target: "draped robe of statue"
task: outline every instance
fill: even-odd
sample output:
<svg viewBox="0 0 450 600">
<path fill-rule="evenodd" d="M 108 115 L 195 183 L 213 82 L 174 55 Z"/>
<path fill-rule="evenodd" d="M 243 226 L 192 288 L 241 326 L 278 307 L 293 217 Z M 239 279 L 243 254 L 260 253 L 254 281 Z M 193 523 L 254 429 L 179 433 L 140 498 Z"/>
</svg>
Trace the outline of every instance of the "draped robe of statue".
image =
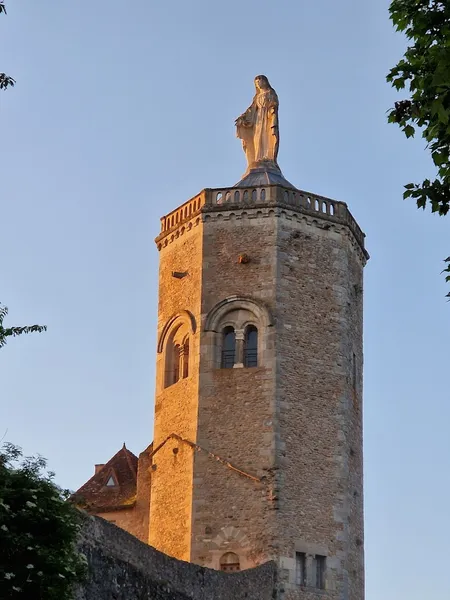
<svg viewBox="0 0 450 600">
<path fill-rule="evenodd" d="M 278 114 L 278 97 L 265 76 L 258 76 L 255 80 L 256 93 L 250 107 L 236 121 L 237 137 L 242 139 L 244 152 L 247 158 L 248 170 L 263 165 L 279 170 L 277 160 L 279 141 Z"/>
</svg>

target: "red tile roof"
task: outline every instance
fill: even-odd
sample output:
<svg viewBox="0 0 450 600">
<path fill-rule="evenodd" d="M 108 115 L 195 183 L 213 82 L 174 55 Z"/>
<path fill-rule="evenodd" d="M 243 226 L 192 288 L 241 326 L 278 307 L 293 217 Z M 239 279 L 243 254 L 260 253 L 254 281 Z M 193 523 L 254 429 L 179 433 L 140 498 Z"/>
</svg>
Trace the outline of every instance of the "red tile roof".
<svg viewBox="0 0 450 600">
<path fill-rule="evenodd" d="M 125 443 L 122 448 L 95 474 L 81 487 L 75 493 L 72 497 L 75 502 L 89 512 L 103 512 L 130 508 L 134 505 L 136 496 L 138 458 L 126 448 Z M 106 486 L 111 477 L 116 485 Z"/>
</svg>

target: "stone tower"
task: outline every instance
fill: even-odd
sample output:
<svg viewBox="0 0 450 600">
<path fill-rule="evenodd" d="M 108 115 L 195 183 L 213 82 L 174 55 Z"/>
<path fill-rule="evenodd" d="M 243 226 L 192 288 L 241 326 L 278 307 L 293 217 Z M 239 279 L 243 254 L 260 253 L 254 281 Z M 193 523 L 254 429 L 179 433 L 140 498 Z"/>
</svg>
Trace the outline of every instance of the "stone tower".
<svg viewBox="0 0 450 600">
<path fill-rule="evenodd" d="M 298 190 L 283 178 L 274 155 L 249 164 L 248 172 L 235 187 L 204 190 L 161 219 L 161 232 L 156 241 L 160 253 L 157 373 L 149 543 L 169 555 L 212 568 L 230 571 L 249 568 L 274 558 L 279 566 L 279 595 L 285 599 L 364 600 L 362 408 L 363 328 L 363 268 L 368 257 L 362 233 L 346 204 Z"/>
</svg>

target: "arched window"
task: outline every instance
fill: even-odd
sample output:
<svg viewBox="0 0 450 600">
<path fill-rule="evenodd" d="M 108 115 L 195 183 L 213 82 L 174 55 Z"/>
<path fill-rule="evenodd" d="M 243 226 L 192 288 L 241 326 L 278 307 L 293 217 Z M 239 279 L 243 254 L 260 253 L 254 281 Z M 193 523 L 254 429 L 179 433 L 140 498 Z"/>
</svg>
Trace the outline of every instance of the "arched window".
<svg viewBox="0 0 450 600">
<path fill-rule="evenodd" d="M 167 320 L 160 331 L 157 348 L 158 356 L 157 381 L 157 395 L 164 389 L 175 384 L 180 380 L 191 376 L 190 354 L 192 353 L 193 336 L 196 332 L 196 324 L 194 316 L 188 311 L 182 310 Z M 193 200 L 190 206 L 194 204 Z"/>
<path fill-rule="evenodd" d="M 221 368 L 233 368 L 235 363 L 236 341 L 235 331 L 233 327 L 229 326 L 223 330 L 222 353 Z"/>
<path fill-rule="evenodd" d="M 209 312 L 204 325 L 204 329 L 208 334 L 208 343 L 213 364 L 216 368 L 268 367 L 267 354 L 264 349 L 268 347 L 273 347 L 274 338 L 273 321 L 272 316 L 264 304 L 247 297 L 230 296 L 217 303 Z"/>
<path fill-rule="evenodd" d="M 165 387 L 168 387 L 178 382 L 180 379 L 188 377 L 189 371 L 189 335 L 186 335 L 186 328 L 182 326 L 173 331 L 169 336 L 167 341 L 165 363 Z"/>
<path fill-rule="evenodd" d="M 227 552 L 221 557 L 220 562 L 220 570 L 227 572 L 231 572 L 240 571 L 240 563 L 239 556 L 232 552 Z"/>
<path fill-rule="evenodd" d="M 252 325 L 248 325 L 245 330 L 244 345 L 244 367 L 256 367 L 258 360 L 258 332 L 256 327 Z"/>
</svg>

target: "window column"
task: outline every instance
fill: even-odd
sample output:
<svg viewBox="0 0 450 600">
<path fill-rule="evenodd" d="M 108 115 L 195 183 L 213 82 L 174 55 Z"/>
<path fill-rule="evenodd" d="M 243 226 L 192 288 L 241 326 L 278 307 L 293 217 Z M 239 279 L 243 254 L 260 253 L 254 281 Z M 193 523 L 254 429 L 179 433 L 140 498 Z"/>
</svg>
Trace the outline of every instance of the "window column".
<svg viewBox="0 0 450 600">
<path fill-rule="evenodd" d="M 180 374 L 182 378 L 188 377 L 189 371 L 189 339 L 187 339 L 181 347 L 180 350 Z"/>
<path fill-rule="evenodd" d="M 181 349 L 179 345 L 174 345 L 172 351 L 173 356 L 172 359 L 172 371 L 171 375 L 172 379 L 171 383 L 173 384 L 177 383 L 180 378 L 180 371 L 181 353 Z"/>
<path fill-rule="evenodd" d="M 235 361 L 234 368 L 244 368 L 244 344 L 245 334 L 244 330 L 240 329 L 235 331 L 236 349 Z"/>
</svg>

